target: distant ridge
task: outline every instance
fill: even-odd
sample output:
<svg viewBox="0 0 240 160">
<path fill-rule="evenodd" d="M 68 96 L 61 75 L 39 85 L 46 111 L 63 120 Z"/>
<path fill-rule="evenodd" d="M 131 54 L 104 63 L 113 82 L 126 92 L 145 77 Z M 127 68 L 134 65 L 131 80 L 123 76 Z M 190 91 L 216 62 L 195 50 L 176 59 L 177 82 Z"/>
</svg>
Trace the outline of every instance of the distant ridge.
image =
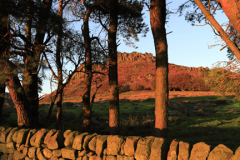
<svg viewBox="0 0 240 160">
<path fill-rule="evenodd" d="M 156 60 L 152 53 L 149 53 L 145 52 L 144 54 L 137 52 L 128 53 L 124 52 L 119 52 L 118 55 L 118 65 L 121 65 L 135 63 L 139 62 L 151 64 L 155 64 Z M 174 63 L 169 63 L 169 70 L 176 68 L 177 68 L 178 71 L 182 71 L 186 70 L 191 71 L 198 71 L 209 70 L 209 68 L 207 67 L 205 68 L 201 66 L 202 67 L 189 67 L 180 65 L 172 64 Z M 73 77 L 73 79 L 77 79 L 82 78 L 84 77 L 84 73 L 80 72 L 77 72 Z M 93 67 L 93 69 L 102 68 L 103 65 L 99 64 L 94 64 Z M 78 69 L 78 71 L 80 71 L 84 65 L 81 65 Z"/>
<path fill-rule="evenodd" d="M 152 53 L 147 53 L 146 51 L 143 55 L 143 53 L 135 52 L 129 53 L 123 52 L 119 52 L 118 55 L 118 63 L 120 64 L 137 62 L 138 61 L 144 61 L 148 63 L 155 63 L 156 61 L 156 57 L 154 57 Z M 199 67 L 189 67 L 181 65 L 177 65 L 172 63 L 169 63 L 169 65 L 174 65 L 178 68 L 181 68 L 181 70 L 197 70 L 201 71 L 205 69 L 208 70 L 209 68 L 207 67 L 205 68 L 201 66 Z"/>
<path fill-rule="evenodd" d="M 123 52 L 118 52 L 118 72 L 119 86 L 121 86 L 120 91 L 134 90 L 139 83 L 143 86 L 139 89 L 147 89 L 147 90 L 151 89 L 151 84 L 155 75 L 155 66 L 156 58 L 150 53 L 145 52 L 144 54 L 136 52 L 129 53 Z M 64 98 L 73 97 L 81 97 L 83 93 L 83 88 L 84 72 L 77 72 L 72 78 L 70 83 L 65 87 L 64 92 Z M 186 72 L 192 75 L 199 75 L 200 72 L 204 70 L 208 70 L 208 68 L 200 67 L 188 67 L 169 63 L 169 77 L 173 76 L 181 72 Z M 108 76 L 102 77 L 102 87 L 98 91 L 98 93 L 104 93 L 108 92 Z M 97 70 L 99 72 L 103 72 L 108 75 L 108 69 L 101 64 L 93 64 L 93 70 Z M 50 100 L 50 96 L 46 95 L 41 101 L 42 102 Z M 95 90 L 95 85 L 93 82 L 92 89 L 92 94 Z M 78 69 L 79 71 L 83 69 L 84 65 L 81 65 Z M 99 76 L 95 74 L 94 77 Z"/>
</svg>

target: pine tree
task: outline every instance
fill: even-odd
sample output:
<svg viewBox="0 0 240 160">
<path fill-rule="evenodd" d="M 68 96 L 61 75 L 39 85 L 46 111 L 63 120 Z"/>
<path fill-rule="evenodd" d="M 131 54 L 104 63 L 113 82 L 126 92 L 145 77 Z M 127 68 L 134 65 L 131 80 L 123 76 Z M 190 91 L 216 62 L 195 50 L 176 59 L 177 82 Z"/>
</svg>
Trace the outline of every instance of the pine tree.
<svg viewBox="0 0 240 160">
<path fill-rule="evenodd" d="M 154 40 L 156 56 L 156 73 L 155 75 L 156 79 L 155 100 L 155 136 L 157 137 L 161 137 L 165 138 L 167 137 L 168 125 L 168 97 L 169 93 L 168 86 L 168 54 L 166 34 L 165 24 L 166 22 L 166 1 L 164 0 L 151 0 L 150 7 L 150 16 L 151 28 Z"/>
</svg>

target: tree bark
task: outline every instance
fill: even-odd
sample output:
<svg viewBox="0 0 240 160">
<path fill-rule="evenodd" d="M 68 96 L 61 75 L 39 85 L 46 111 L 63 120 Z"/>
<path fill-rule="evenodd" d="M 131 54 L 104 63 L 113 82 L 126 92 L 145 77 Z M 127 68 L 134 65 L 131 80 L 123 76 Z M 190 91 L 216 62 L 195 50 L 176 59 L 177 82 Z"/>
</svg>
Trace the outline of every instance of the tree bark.
<svg viewBox="0 0 240 160">
<path fill-rule="evenodd" d="M 4 103 L 5 97 L 4 99 L 5 93 L 5 88 L 6 88 L 5 84 L 1 84 L 0 87 L 0 123 L 2 119 L 2 111 L 4 104 Z"/>
<path fill-rule="evenodd" d="M 62 107 L 63 91 L 63 85 L 62 64 L 61 60 L 62 42 L 62 17 L 63 11 L 62 7 L 63 3 L 63 0 L 59 0 L 59 29 L 57 41 L 56 59 L 56 63 L 58 72 L 58 93 L 56 101 L 57 101 L 57 111 L 56 115 L 57 123 L 57 129 L 60 130 L 64 130 L 63 123 Z"/>
<path fill-rule="evenodd" d="M 85 14 L 84 19 L 84 28 L 83 32 L 84 38 L 85 56 L 85 72 L 84 83 L 85 87 L 84 87 L 83 102 L 83 132 L 90 132 L 91 134 L 91 123 L 92 109 L 90 103 L 90 97 L 92 74 L 92 70 L 91 45 L 91 39 L 89 35 L 89 17 L 91 12 L 91 8 L 88 8 Z"/>
<path fill-rule="evenodd" d="M 63 88 L 62 84 L 58 84 L 58 88 L 59 94 L 58 94 L 56 99 L 57 111 L 56 115 L 57 123 L 57 129 L 60 130 L 64 130 L 63 117 L 62 107 L 63 93 Z"/>
<path fill-rule="evenodd" d="M 34 61 L 35 60 L 33 56 L 34 56 L 33 52 L 31 50 L 31 44 L 26 43 L 25 47 L 24 64 L 24 69 L 22 85 L 25 93 L 28 100 L 29 105 L 30 109 L 34 116 L 35 120 L 38 126 L 38 111 L 36 106 L 38 105 L 38 94 L 36 94 L 37 92 L 37 74 L 32 73 L 37 71 L 37 68 Z M 26 21 L 25 32 L 25 36 L 28 41 L 31 42 L 32 36 L 31 31 L 32 27 L 33 7 L 33 2 L 32 0 L 28 0 L 27 7 Z"/>
<path fill-rule="evenodd" d="M 35 43 L 34 41 L 35 46 L 32 51 L 30 48 L 30 45 L 26 45 L 26 49 L 25 51 L 26 55 L 24 59 L 24 76 L 22 85 L 23 87 L 28 100 L 29 106 L 37 125 L 39 125 L 38 122 L 38 110 L 39 106 L 38 91 L 38 65 L 40 57 L 40 55 L 44 49 L 43 45 L 46 29 L 47 21 L 45 20 L 49 19 L 50 10 L 52 5 L 52 0 L 43 0 L 38 13 L 38 17 L 39 19 L 36 30 Z M 26 30 L 25 34 L 27 39 L 30 41 L 31 39 L 31 27 L 33 12 L 34 12 L 32 8 L 33 6 L 33 0 L 28 0 L 27 17 Z"/>
<path fill-rule="evenodd" d="M 31 112 L 34 116 L 35 121 L 37 126 L 38 126 L 38 91 L 37 87 L 38 89 L 37 82 L 37 74 L 32 74 L 31 71 L 27 71 L 29 72 L 24 72 L 24 80 L 25 82 L 22 82 L 22 85 L 28 101 L 30 110 Z M 28 80 L 28 81 L 26 84 L 25 81 L 27 78 Z"/>
<path fill-rule="evenodd" d="M 17 123 L 19 127 L 31 128 L 35 128 L 36 126 L 34 123 L 33 115 L 31 113 L 28 102 L 27 98 L 21 85 L 17 75 L 10 75 L 6 83 L 8 89 L 12 99 L 15 105 L 17 112 L 18 120 L 17 118 Z"/>
<path fill-rule="evenodd" d="M 168 86 L 168 55 L 166 33 L 165 27 L 166 11 L 166 1 L 164 0 L 151 0 L 150 9 L 150 18 L 151 28 L 154 40 L 156 56 L 156 80 L 155 101 L 155 135 L 156 137 L 160 137 L 167 138 L 168 124 L 168 97 L 169 93 Z"/>
<path fill-rule="evenodd" d="M 27 98 L 21 85 L 19 79 L 17 75 L 17 70 L 16 66 L 9 61 L 9 57 L 10 41 L 9 21 L 8 14 L 5 12 L 0 14 L 0 21 L 1 25 L 0 30 L 0 49 L 1 59 L 0 57 L 1 64 L 0 62 L 1 68 L 1 86 L 4 92 L 5 92 L 5 87 L 2 87 L 6 84 L 17 111 L 18 120 L 17 121 L 18 126 L 21 127 L 31 128 L 36 127 L 34 121 L 34 120 L 29 109 L 29 105 L 27 99 Z"/>
<path fill-rule="evenodd" d="M 111 6 L 110 13 L 110 22 L 108 34 L 108 38 L 109 56 L 109 120 L 110 134 L 113 135 L 117 135 L 119 132 L 119 94 L 118 81 L 117 54 L 117 50 L 116 37 L 118 22 L 118 0 L 112 0 L 109 2 L 109 6 Z"/>
<path fill-rule="evenodd" d="M 2 111 L 4 103 L 4 99 L 6 84 L 5 86 L 6 76 L 4 70 L 3 71 L 5 59 L 9 58 L 8 57 L 6 53 L 10 52 L 9 51 L 10 42 L 9 29 L 9 25 L 10 25 L 8 21 L 9 19 L 8 14 L 3 10 L 5 9 L 1 7 L 5 6 L 0 2 L 0 38 L 0 69 L 1 67 L 0 76 L 1 76 L 0 81 L 1 82 L 0 85 L 0 120 L 1 122 L 2 116 Z"/>
<path fill-rule="evenodd" d="M 220 35 L 221 37 L 229 47 L 232 51 L 235 56 L 239 59 L 240 59 L 240 52 L 238 48 L 230 39 L 219 24 L 210 13 L 204 6 L 201 1 L 202 0 L 195 0 L 196 3 L 202 12 L 214 27 Z M 224 10 L 224 7 L 223 8 Z M 224 11 L 225 13 L 225 10 Z"/>
<path fill-rule="evenodd" d="M 239 21 L 240 17 L 240 1 L 238 0 L 217 0 L 221 5 L 223 10 L 228 18 L 229 18 L 230 22 L 232 23 L 234 27 L 238 32 L 239 34 L 240 32 L 240 19 Z"/>
</svg>

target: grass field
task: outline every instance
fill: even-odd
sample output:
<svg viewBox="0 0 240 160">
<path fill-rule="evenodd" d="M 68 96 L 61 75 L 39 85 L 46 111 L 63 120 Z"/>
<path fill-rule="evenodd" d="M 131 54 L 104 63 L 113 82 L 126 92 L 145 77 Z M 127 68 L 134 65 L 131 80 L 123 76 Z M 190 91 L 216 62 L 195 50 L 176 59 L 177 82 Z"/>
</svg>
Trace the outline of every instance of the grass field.
<svg viewBox="0 0 240 160">
<path fill-rule="evenodd" d="M 240 102 L 238 101 L 234 102 L 234 96 L 227 96 L 226 99 L 228 103 L 224 104 L 219 98 L 217 95 L 209 95 L 201 96 L 202 94 L 194 96 L 195 93 L 185 97 L 181 96 L 173 96 L 169 101 L 169 112 L 172 115 L 168 117 L 169 131 L 169 141 L 175 139 L 193 144 L 201 141 L 207 143 L 213 147 L 222 143 L 234 151 L 240 146 L 240 138 L 237 134 L 240 133 Z M 154 98 L 150 96 L 147 99 L 143 98 L 139 100 L 123 99 L 120 100 L 120 135 L 127 136 L 154 136 Z M 108 101 L 99 101 L 94 103 L 92 119 L 93 127 L 92 133 L 104 134 L 108 134 Z M 77 102 L 72 106 L 67 108 L 63 107 L 64 122 L 65 130 L 68 129 L 81 131 L 82 127 L 82 110 L 81 103 Z M 4 118 L 0 125 L 16 126 L 17 113 L 15 109 L 5 108 L 3 111 Z M 42 105 L 39 110 L 39 121 L 43 126 L 49 107 L 46 105 Z M 56 109 L 53 109 L 51 120 L 48 128 L 55 128 L 55 121 Z M 132 97 L 138 94 L 131 93 Z M 128 96 L 126 92 L 124 96 Z"/>
</svg>

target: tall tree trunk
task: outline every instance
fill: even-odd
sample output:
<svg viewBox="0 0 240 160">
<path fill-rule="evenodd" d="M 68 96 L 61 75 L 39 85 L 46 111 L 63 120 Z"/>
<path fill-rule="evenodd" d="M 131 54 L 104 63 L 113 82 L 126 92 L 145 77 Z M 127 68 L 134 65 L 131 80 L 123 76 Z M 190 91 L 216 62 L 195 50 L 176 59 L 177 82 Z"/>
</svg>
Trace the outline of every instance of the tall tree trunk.
<svg viewBox="0 0 240 160">
<path fill-rule="evenodd" d="M 63 0 L 59 0 L 59 28 L 57 42 L 56 59 L 57 68 L 58 72 L 58 93 L 56 101 L 57 101 L 57 112 L 56 116 L 57 120 L 57 129 L 60 130 L 64 130 L 63 123 L 62 107 L 63 89 L 63 85 L 62 64 L 61 59 L 62 41 L 62 17 L 63 9 L 62 11 Z"/>
<path fill-rule="evenodd" d="M 35 128 L 36 126 L 34 123 L 33 115 L 31 113 L 29 107 L 28 101 L 23 89 L 21 85 L 17 75 L 10 75 L 6 83 L 8 89 L 12 99 L 17 111 L 17 115 L 18 117 L 17 122 L 19 127 L 31 128 Z"/>
<path fill-rule="evenodd" d="M 31 107 L 31 111 L 33 112 L 34 116 L 38 123 L 38 111 L 39 107 L 38 90 L 38 66 L 40 58 L 40 54 L 43 52 L 44 48 L 44 44 L 43 44 L 45 36 L 46 30 L 46 28 L 48 21 L 50 13 L 50 10 L 52 6 L 52 0 L 44 0 L 40 3 L 42 4 L 39 9 L 38 16 L 39 20 L 37 25 L 36 32 L 35 40 L 34 45 L 36 46 L 33 50 L 28 58 L 28 59 L 32 61 L 29 62 L 29 68 L 30 78 L 32 82 L 28 85 L 24 87 L 26 91 L 26 94 L 28 98 L 30 107 Z"/>
<path fill-rule="evenodd" d="M 63 92 L 63 85 L 59 83 L 58 85 L 59 95 L 58 93 L 56 101 L 57 105 L 56 103 L 57 107 L 57 111 L 56 115 L 57 123 L 57 129 L 60 130 L 64 130 L 63 117 L 62 108 Z"/>
<path fill-rule="evenodd" d="M 166 1 L 164 0 L 151 0 L 150 9 L 150 18 L 151 28 L 154 40 L 155 45 L 156 59 L 156 80 L 155 101 L 155 136 L 157 137 L 161 137 L 166 138 L 167 136 L 168 124 L 168 97 L 169 93 L 168 86 L 168 57 L 166 33 L 165 27 L 166 11 Z"/>
<path fill-rule="evenodd" d="M 34 115 L 34 118 L 36 122 L 37 127 L 38 125 L 38 104 L 39 106 L 38 97 L 38 89 L 37 78 L 37 74 L 32 74 L 34 73 L 30 72 L 30 75 L 28 71 L 28 73 L 23 77 L 27 77 L 25 76 L 29 75 L 27 78 L 31 79 L 31 80 L 30 84 L 24 85 L 23 83 L 23 87 L 28 101 L 31 113 Z"/>
<path fill-rule="evenodd" d="M 37 65 L 35 61 L 34 55 L 31 49 L 31 44 L 27 43 L 25 46 L 24 66 L 24 71 L 23 75 L 24 75 L 22 83 L 23 88 L 29 103 L 30 110 L 34 116 L 33 116 L 37 125 L 38 125 L 38 106 L 37 108 L 38 103 L 37 78 L 37 74 L 32 72 L 37 72 Z M 32 26 L 33 8 L 33 0 L 28 0 L 27 7 L 26 23 L 25 30 L 25 36 L 28 41 L 31 42 L 32 38 L 31 33 Z"/>
<path fill-rule="evenodd" d="M 5 93 L 5 88 L 6 88 L 5 84 L 0 84 L 0 123 L 2 119 L 2 111 L 4 104 L 4 103 L 5 97 L 4 99 Z"/>
<path fill-rule="evenodd" d="M 6 76 L 3 69 L 5 65 L 5 59 L 8 59 L 8 56 L 6 56 L 9 51 L 10 42 L 9 29 L 9 19 L 8 15 L 4 10 L 4 8 L 2 8 L 4 5 L 4 1 L 1 1 L 0 4 L 0 40 L 0 69 L 1 67 L 0 76 L 0 96 L 0 122 L 2 118 L 2 112 L 4 101 L 5 92 L 6 84 L 5 86 Z"/>
<path fill-rule="evenodd" d="M 34 47 L 32 51 L 30 44 L 26 44 L 26 48 L 25 51 L 26 55 L 24 58 L 24 76 L 22 85 L 24 89 L 25 94 L 26 94 L 31 112 L 32 113 L 37 125 L 38 125 L 38 110 L 39 106 L 38 91 L 38 65 L 40 57 L 40 55 L 44 48 L 42 44 L 43 44 L 44 39 L 46 30 L 47 19 L 49 18 L 49 15 L 52 3 L 52 0 L 43 0 L 38 13 L 38 17 L 39 19 L 36 30 L 35 42 L 35 49 Z M 33 0 L 28 0 L 27 12 L 26 27 L 25 33 L 27 40 L 31 42 L 31 32 L 32 24 L 33 8 Z"/>
<path fill-rule="evenodd" d="M 92 75 L 92 70 L 91 51 L 91 39 L 89 35 L 89 27 L 88 23 L 91 10 L 92 9 L 88 8 L 85 14 L 84 19 L 84 28 L 83 32 L 84 38 L 85 56 L 85 68 L 84 89 L 84 93 L 82 98 L 83 102 L 83 132 L 90 132 L 91 134 L 91 121 L 92 109 L 90 103 L 90 96 Z"/>
<path fill-rule="evenodd" d="M 111 7 L 110 12 L 110 22 L 108 34 L 108 38 L 109 58 L 109 120 L 110 134 L 113 135 L 117 135 L 119 132 L 119 94 L 118 81 L 117 54 L 117 50 L 116 37 L 118 22 L 118 0 L 110 0 L 109 5 Z"/>
<path fill-rule="evenodd" d="M 36 127 L 34 120 L 31 113 L 29 109 L 29 105 L 27 99 L 27 98 L 21 85 L 19 79 L 17 75 L 17 69 L 15 65 L 11 62 L 9 60 L 10 39 L 9 28 L 9 20 L 8 16 L 6 12 L 0 14 L 0 45 L 1 59 L 0 57 L 1 75 L 1 85 L 2 89 L 4 88 L 4 93 L 5 91 L 5 84 L 6 84 L 17 111 L 18 121 L 17 119 L 18 126 L 26 127 L 27 128 L 31 128 Z"/>
</svg>

